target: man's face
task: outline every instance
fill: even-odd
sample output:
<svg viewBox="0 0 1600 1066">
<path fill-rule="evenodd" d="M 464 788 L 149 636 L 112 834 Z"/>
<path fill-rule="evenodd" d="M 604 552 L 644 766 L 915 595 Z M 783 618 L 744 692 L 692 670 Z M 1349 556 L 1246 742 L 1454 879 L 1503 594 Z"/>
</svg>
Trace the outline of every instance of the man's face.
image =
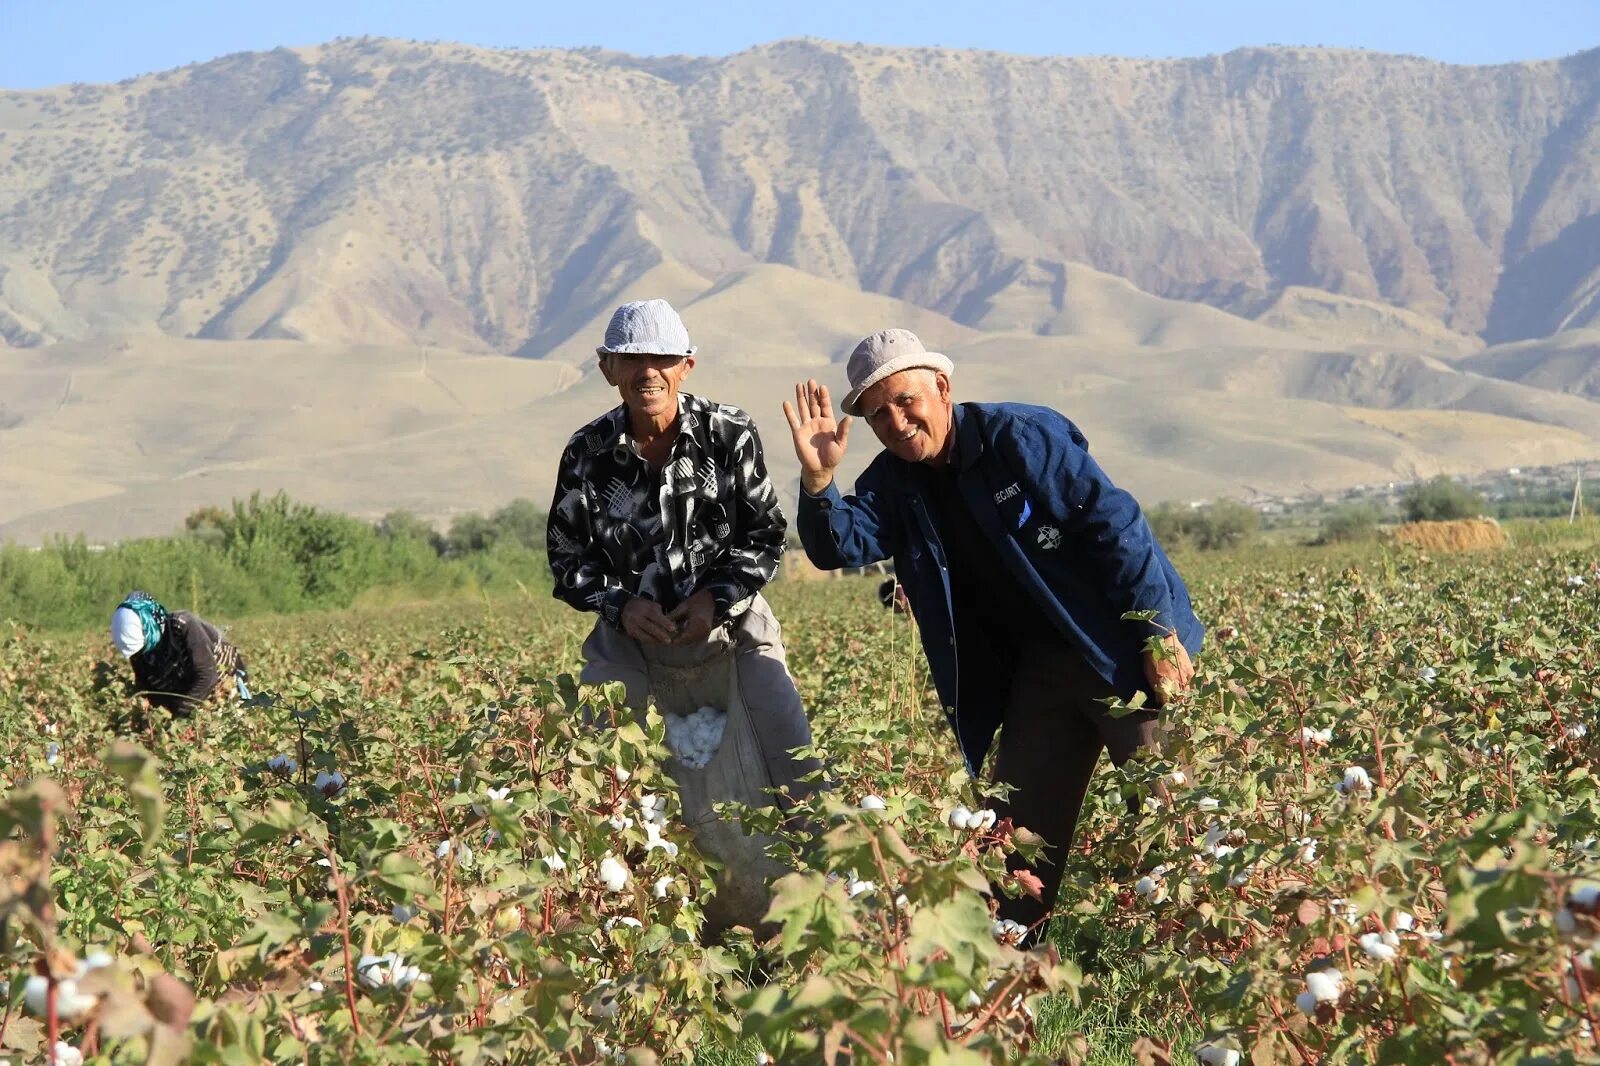
<svg viewBox="0 0 1600 1066">
<path fill-rule="evenodd" d="M 892 375 L 867 389 L 860 398 L 860 409 L 879 440 L 892 454 L 908 462 L 924 462 L 945 456 L 953 421 L 950 379 L 945 373 L 924 368 L 912 368 Z"/>
<path fill-rule="evenodd" d="M 616 387 L 631 416 L 655 419 L 669 418 L 677 413 L 680 384 L 693 368 L 695 361 L 692 356 L 636 354 L 613 354 L 601 357 L 600 367 L 608 383 Z"/>
</svg>

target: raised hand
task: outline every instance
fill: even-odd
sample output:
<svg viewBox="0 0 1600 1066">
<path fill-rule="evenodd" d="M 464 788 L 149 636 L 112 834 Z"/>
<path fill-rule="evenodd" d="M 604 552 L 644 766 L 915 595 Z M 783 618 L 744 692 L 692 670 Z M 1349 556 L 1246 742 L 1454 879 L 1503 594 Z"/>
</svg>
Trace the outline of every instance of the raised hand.
<svg viewBox="0 0 1600 1066">
<path fill-rule="evenodd" d="M 835 469 L 843 459 L 851 420 L 849 416 L 835 421 L 828 389 L 813 379 L 795 386 L 795 403 L 785 401 L 782 406 L 792 432 L 795 450 L 802 469 L 802 484 L 806 492 L 814 495 L 822 491 L 832 480 Z"/>
</svg>

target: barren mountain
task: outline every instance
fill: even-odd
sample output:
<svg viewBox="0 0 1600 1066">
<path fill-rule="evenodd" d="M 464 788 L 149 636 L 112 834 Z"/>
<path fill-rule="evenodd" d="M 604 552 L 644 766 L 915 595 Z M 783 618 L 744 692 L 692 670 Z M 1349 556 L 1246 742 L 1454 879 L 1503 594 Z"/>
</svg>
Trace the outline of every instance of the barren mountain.
<svg viewBox="0 0 1600 1066">
<path fill-rule="evenodd" d="M 367 39 L 237 56 L 118 84 L 0 95 L 0 336 L 19 346 L 127 330 L 230 339 L 262 337 L 545 354 L 647 271 L 666 266 L 713 282 L 762 262 L 777 263 L 924 307 L 974 327 L 1058 331 L 1075 264 L 1086 264 L 1159 296 L 1202 300 L 1249 315 L 1284 306 L 1279 293 L 1294 285 L 1397 307 L 1489 341 L 1524 339 L 1600 322 L 1600 49 L 1559 61 L 1468 68 L 1397 56 L 1319 49 L 1252 49 L 1198 60 L 1046 58 L 789 41 L 718 59 L 646 59 L 594 51 L 501 51 Z"/>
<path fill-rule="evenodd" d="M 797 376 L 843 384 L 840 360 L 863 333 L 905 324 L 957 359 L 959 398 L 1049 402 L 1081 422 L 1111 472 L 1150 499 L 1600 457 L 1600 49 L 1557 61 L 1465 69 L 1408 57 L 1304 48 L 1251 49 L 1202 59 L 1043 58 L 787 41 L 724 58 L 641 58 L 596 51 L 509 51 L 367 39 L 242 55 L 115 84 L 0 94 L 0 537 L 80 529 L 102 537 L 171 529 L 189 508 L 263 488 L 370 515 L 400 505 L 436 516 L 547 492 L 559 443 L 615 398 L 585 366 L 617 301 L 663 295 L 680 307 L 702 351 L 691 389 L 746 406 L 761 421 L 778 475 L 794 476 L 778 402 Z M 873 451 L 863 437 L 850 456 L 857 469 Z"/>
</svg>

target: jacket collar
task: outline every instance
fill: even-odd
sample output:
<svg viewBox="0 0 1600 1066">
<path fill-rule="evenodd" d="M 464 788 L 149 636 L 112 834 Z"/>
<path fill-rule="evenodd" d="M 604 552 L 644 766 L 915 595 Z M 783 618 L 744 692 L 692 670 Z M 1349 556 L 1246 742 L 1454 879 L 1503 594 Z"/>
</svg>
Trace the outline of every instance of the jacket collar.
<svg viewBox="0 0 1600 1066">
<path fill-rule="evenodd" d="M 968 404 L 957 403 L 953 407 L 953 433 L 956 441 L 954 463 L 958 472 L 965 472 L 973 467 L 983 452 L 984 447 L 979 420 L 973 413 L 967 410 Z"/>
</svg>

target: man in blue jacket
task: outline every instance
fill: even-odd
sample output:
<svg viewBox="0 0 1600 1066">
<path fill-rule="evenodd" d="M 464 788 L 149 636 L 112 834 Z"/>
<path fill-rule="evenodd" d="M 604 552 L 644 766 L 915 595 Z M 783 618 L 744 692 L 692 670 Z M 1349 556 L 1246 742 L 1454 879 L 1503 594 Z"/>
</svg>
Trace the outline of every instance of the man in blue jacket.
<svg viewBox="0 0 1600 1066">
<path fill-rule="evenodd" d="M 827 388 L 808 380 L 784 406 L 803 474 L 796 526 L 812 563 L 824 569 L 863 566 L 892 557 L 918 623 L 933 679 L 970 772 L 977 775 L 997 729 L 1003 725 L 993 773 L 1013 791 L 993 807 L 1046 840 L 1046 859 L 1035 872 L 1043 882 L 1042 899 L 1001 900 L 1001 915 L 1031 927 L 1043 922 L 1054 902 L 1084 796 L 1103 747 L 1118 764 L 1155 741 L 1157 713 L 1150 709 L 1113 719 L 1102 700 L 1145 693 L 1152 707 L 1189 685 L 1204 631 L 1192 611 L 1186 587 L 1153 536 L 1134 498 L 1111 482 L 1090 455 L 1079 428 L 1053 409 L 1021 404 L 953 403 L 950 359 L 926 349 L 909 330 L 890 329 L 863 339 L 849 359 L 845 417 L 836 422 Z M 832 477 L 844 454 L 852 415 L 865 418 L 884 448 L 857 480 L 854 496 L 842 496 Z"/>
</svg>

